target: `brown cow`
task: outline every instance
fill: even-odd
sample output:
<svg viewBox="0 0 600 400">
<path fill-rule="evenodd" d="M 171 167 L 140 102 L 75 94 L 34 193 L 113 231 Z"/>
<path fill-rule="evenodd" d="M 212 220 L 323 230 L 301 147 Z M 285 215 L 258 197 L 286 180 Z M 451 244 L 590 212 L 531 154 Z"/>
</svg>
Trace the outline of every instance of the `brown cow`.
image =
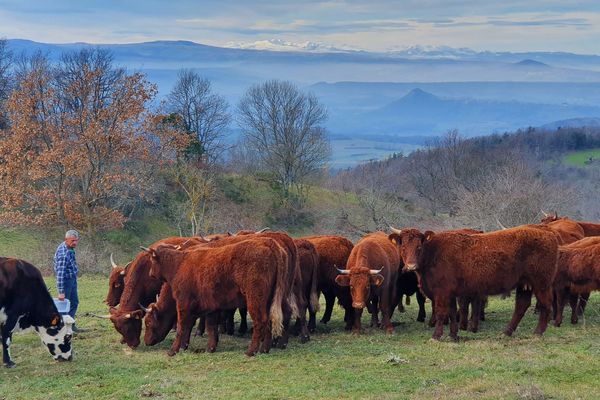
<svg viewBox="0 0 600 400">
<path fill-rule="evenodd" d="M 554 287 L 556 295 L 556 308 L 555 325 L 560 326 L 562 322 L 564 306 L 567 298 L 569 298 L 572 310 L 571 323 L 576 324 L 578 321 L 578 314 L 577 301 L 571 301 L 577 296 L 570 296 L 585 293 L 589 294 L 591 291 L 600 289 L 600 237 L 596 238 L 589 238 L 567 245 L 559 247 L 558 268 L 554 283 Z"/>
<path fill-rule="evenodd" d="M 571 230 L 571 234 L 567 236 L 563 233 L 562 235 L 562 242 L 558 243 L 564 245 L 572 243 L 580 240 L 584 237 L 596 236 L 600 236 L 600 224 L 584 221 L 573 220 L 567 217 L 559 217 L 555 211 L 554 215 L 549 215 L 544 212 L 545 218 L 540 222 L 549 226 L 566 227 Z M 590 295 L 589 292 L 582 292 L 577 294 L 573 293 L 571 296 L 570 303 L 577 302 L 578 315 L 583 315 L 584 310 Z M 573 227 L 577 224 L 579 228 Z M 572 233 L 576 231 L 576 235 Z"/>
<path fill-rule="evenodd" d="M 345 270 L 339 270 L 340 275 L 336 276 L 336 284 L 345 287 L 349 286 L 354 310 L 354 316 L 353 333 L 359 333 L 361 329 L 361 317 L 363 309 L 370 303 L 372 303 L 373 322 L 377 320 L 377 315 L 380 310 L 382 314 L 381 328 L 392 334 L 393 330 L 391 319 L 394 310 L 398 303 L 397 284 L 401 260 L 398 249 L 388 240 L 388 236 L 383 232 L 376 232 L 367 235 L 361 239 L 353 249 L 348 260 Z"/>
<path fill-rule="evenodd" d="M 534 333 L 541 334 L 546 330 L 552 301 L 552 284 L 556 269 L 558 243 L 553 233 L 533 227 L 518 227 L 510 229 L 482 234 L 469 235 L 452 233 L 435 234 L 430 231 L 423 233 L 416 229 L 403 229 L 398 233 L 393 233 L 388 237 L 401 245 L 401 252 L 406 269 L 417 271 L 422 289 L 428 297 L 433 298 L 436 317 L 436 327 L 432 338 L 439 340 L 443 333 L 443 321 L 450 316 L 450 336 L 457 341 L 458 326 L 456 319 L 456 297 L 478 295 L 478 296 L 500 294 L 516 288 L 516 302 L 514 314 L 505 331 L 507 335 L 511 336 L 530 304 L 532 291 L 538 300 L 540 306 L 539 321 Z M 524 290 L 530 286 L 533 290 Z"/>
<path fill-rule="evenodd" d="M 352 306 L 352 301 L 349 288 L 337 285 L 335 281 L 338 274 L 336 267 L 340 267 L 345 266 L 353 248 L 352 242 L 342 236 L 326 235 L 320 236 L 311 236 L 301 238 L 308 241 L 314 245 L 319 257 L 318 278 L 318 292 L 323 293 L 326 303 L 325 311 L 321 319 L 320 323 L 326 323 L 330 320 L 336 298 L 345 311 L 344 321 L 346 330 L 352 329 L 354 312 Z M 309 328 L 314 329 L 316 325 L 315 315 L 310 315 Z"/>
<path fill-rule="evenodd" d="M 149 276 L 149 271 L 153 261 L 146 251 L 142 251 L 136 256 L 127 270 L 123 292 L 120 299 L 120 309 L 110 308 L 110 318 L 115 328 L 123 337 L 121 342 L 126 344 L 132 348 L 136 348 L 140 344 L 141 323 L 144 313 L 140 308 L 140 304 L 146 306 L 155 300 L 160 291 L 163 282 Z M 155 246 L 160 244 L 183 245 L 190 246 L 206 242 L 201 238 L 174 237 L 170 237 L 160 240 L 152 245 Z"/>
<path fill-rule="evenodd" d="M 206 315 L 209 340 L 207 347 L 207 352 L 214 352 L 218 341 L 218 333 L 215 328 L 214 314 L 220 310 L 247 307 L 253 321 L 253 331 L 252 340 L 246 353 L 249 357 L 257 353 L 262 342 L 261 350 L 267 352 L 270 348 L 270 336 L 280 336 L 283 329 L 283 318 L 282 307 L 288 287 L 288 253 L 274 239 L 251 236 L 248 240 L 216 247 L 199 246 L 182 252 L 164 245 L 148 249 L 149 254 L 155 260 L 150 271 L 150 276 L 170 284 L 177 307 L 177 336 L 168 355 L 174 355 L 182 348 L 187 348 L 193 323 L 199 315 Z M 271 329 L 267 326 L 270 319 Z"/>
</svg>

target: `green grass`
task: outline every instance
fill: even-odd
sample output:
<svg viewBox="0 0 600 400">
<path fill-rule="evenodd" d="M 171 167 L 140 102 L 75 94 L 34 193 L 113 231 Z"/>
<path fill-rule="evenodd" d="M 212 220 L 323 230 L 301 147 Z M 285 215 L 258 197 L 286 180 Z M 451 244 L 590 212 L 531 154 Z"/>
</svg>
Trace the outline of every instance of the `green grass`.
<svg viewBox="0 0 600 400">
<path fill-rule="evenodd" d="M 585 150 L 566 154 L 563 158 L 563 162 L 568 165 L 582 167 L 587 165 L 586 163 L 592 156 L 593 161 L 598 161 L 600 158 L 600 149 L 588 149 L 590 150 Z"/>
<path fill-rule="evenodd" d="M 321 324 L 309 343 L 302 345 L 293 337 L 287 350 L 272 350 L 270 354 L 249 358 L 243 354 L 250 339 L 222 336 L 216 354 L 203 353 L 207 338 L 193 338 L 189 350 L 171 358 L 165 354 L 173 339 L 172 332 L 164 342 L 154 347 L 142 346 L 133 352 L 119 342 L 119 336 L 108 321 L 84 316 L 87 312 L 106 313 L 103 301 L 108 283 L 105 278 L 85 276 L 80 279 L 81 306 L 77 323 L 88 330 L 74 338 L 75 360 L 71 363 L 55 363 L 34 333 L 15 334 L 11 350 L 18 367 L 11 370 L 0 368 L 0 399 L 140 399 L 144 398 L 177 399 L 213 398 L 218 399 L 366 399 L 440 398 L 459 399 L 486 398 L 527 399 L 555 398 L 560 399 L 597 398 L 598 388 L 597 373 L 600 368 L 600 301 L 593 295 L 584 322 L 574 327 L 567 323 L 560 328 L 550 327 L 541 339 L 532 334 L 536 319 L 530 310 L 512 339 L 500 334 L 512 311 L 514 297 L 506 300 L 491 299 L 488 309 L 488 319 L 482 323 L 482 333 L 461 333 L 460 343 L 430 341 L 431 329 L 416 321 L 416 303 L 415 299 L 404 314 L 395 313 L 394 320 L 399 322 L 394 334 L 389 336 L 376 329 L 367 328 L 364 334 L 355 336 L 343 331 L 341 310 L 336 306 L 332 321 L 326 326 Z M 47 283 L 55 292 L 50 278 Z"/>
</svg>

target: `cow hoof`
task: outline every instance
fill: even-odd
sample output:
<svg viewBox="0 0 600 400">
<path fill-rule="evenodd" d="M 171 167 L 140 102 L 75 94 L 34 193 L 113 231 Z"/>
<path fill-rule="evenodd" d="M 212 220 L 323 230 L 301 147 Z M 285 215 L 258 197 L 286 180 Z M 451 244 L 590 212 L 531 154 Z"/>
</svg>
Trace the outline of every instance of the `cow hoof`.
<svg viewBox="0 0 600 400">
<path fill-rule="evenodd" d="M 16 365 L 12 360 L 7 363 L 4 363 L 4 366 L 7 368 L 14 368 Z"/>
<path fill-rule="evenodd" d="M 320 323 L 325 324 L 327 324 L 329 320 L 322 319 L 321 318 Z"/>
<path fill-rule="evenodd" d="M 249 357 L 251 357 L 255 356 L 255 352 L 251 351 L 247 351 L 246 353 L 245 351 L 245 355 Z"/>
<path fill-rule="evenodd" d="M 300 342 L 303 343 L 303 344 L 308 342 L 309 340 L 310 342 L 310 336 L 306 335 L 307 336 L 301 336 L 300 338 Z"/>
<path fill-rule="evenodd" d="M 434 335 L 430 340 L 430 342 L 437 342 L 441 341 L 441 336 Z"/>
<path fill-rule="evenodd" d="M 505 335 L 510 337 L 510 335 L 511 337 L 514 331 L 509 329 L 506 329 L 504 332 Z"/>
<path fill-rule="evenodd" d="M 391 327 L 387 328 L 386 329 L 386 334 L 391 335 L 394 333 L 394 329 Z"/>
<path fill-rule="evenodd" d="M 450 339 L 454 342 L 459 342 L 459 336 L 457 335 L 450 335 Z"/>
<path fill-rule="evenodd" d="M 425 317 L 418 317 L 417 320 L 419 322 L 423 322 L 425 321 Z"/>
<path fill-rule="evenodd" d="M 207 347 L 206 350 L 207 353 L 214 353 L 216 351 L 216 347 Z"/>
<path fill-rule="evenodd" d="M 578 323 L 578 319 L 571 319 L 571 324 L 576 325 Z"/>
<path fill-rule="evenodd" d="M 167 353 L 168 356 L 171 357 L 177 354 L 177 351 L 171 350 L 170 349 Z"/>
<path fill-rule="evenodd" d="M 560 321 L 555 321 L 554 324 L 555 327 L 559 327 L 561 326 L 561 322 L 563 321 L 558 322 Z"/>
<path fill-rule="evenodd" d="M 283 350 L 287 348 L 287 343 L 285 343 L 281 342 L 277 344 L 277 348 Z"/>
</svg>

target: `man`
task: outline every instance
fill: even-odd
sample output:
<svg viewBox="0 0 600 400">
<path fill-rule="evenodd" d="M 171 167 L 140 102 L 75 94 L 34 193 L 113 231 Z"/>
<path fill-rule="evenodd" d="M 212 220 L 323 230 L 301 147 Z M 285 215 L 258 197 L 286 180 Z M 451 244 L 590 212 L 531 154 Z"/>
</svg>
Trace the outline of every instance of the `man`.
<svg viewBox="0 0 600 400">
<path fill-rule="evenodd" d="M 79 302 L 77 288 L 77 278 L 78 268 L 75 257 L 75 251 L 79 238 L 79 233 L 75 230 L 68 230 L 65 235 L 65 241 L 60 244 L 57 249 L 54 258 L 54 268 L 58 293 L 58 300 L 68 299 L 70 302 L 70 310 L 68 314 L 75 319 L 75 317 Z M 73 331 L 76 332 L 82 331 L 73 324 Z"/>
</svg>

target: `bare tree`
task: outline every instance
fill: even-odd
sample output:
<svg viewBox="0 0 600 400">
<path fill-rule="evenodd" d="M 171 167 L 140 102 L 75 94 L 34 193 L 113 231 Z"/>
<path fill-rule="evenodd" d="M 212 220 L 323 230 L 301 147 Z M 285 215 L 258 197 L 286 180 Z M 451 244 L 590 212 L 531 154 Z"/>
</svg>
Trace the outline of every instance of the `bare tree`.
<svg viewBox="0 0 600 400">
<path fill-rule="evenodd" d="M 187 69 L 179 70 L 178 78 L 167 99 L 167 107 L 169 112 L 177 114 L 180 118 L 182 130 L 193 136 L 192 140 L 187 149 L 188 158 L 205 163 L 212 163 L 221 157 L 225 148 L 223 140 L 230 122 L 231 118 L 228 112 L 228 103 L 223 97 L 212 92 L 210 81 L 201 77 L 197 72 Z"/>
<path fill-rule="evenodd" d="M 289 82 L 272 80 L 252 87 L 248 90 L 238 105 L 239 123 L 249 148 L 255 152 L 263 168 L 272 175 L 281 188 L 284 199 L 290 199 L 293 189 L 302 198 L 303 185 L 309 177 L 321 169 L 330 156 L 330 146 L 325 130 L 321 125 L 327 117 L 326 111 L 314 95 L 302 93 L 296 86 Z"/>
<path fill-rule="evenodd" d="M 6 114 L 5 104 L 10 94 L 11 88 L 10 82 L 11 82 L 10 76 L 12 61 L 12 53 L 9 51 L 6 39 L 0 37 L 0 129 L 5 129 L 8 124 L 8 120 Z"/>
</svg>

